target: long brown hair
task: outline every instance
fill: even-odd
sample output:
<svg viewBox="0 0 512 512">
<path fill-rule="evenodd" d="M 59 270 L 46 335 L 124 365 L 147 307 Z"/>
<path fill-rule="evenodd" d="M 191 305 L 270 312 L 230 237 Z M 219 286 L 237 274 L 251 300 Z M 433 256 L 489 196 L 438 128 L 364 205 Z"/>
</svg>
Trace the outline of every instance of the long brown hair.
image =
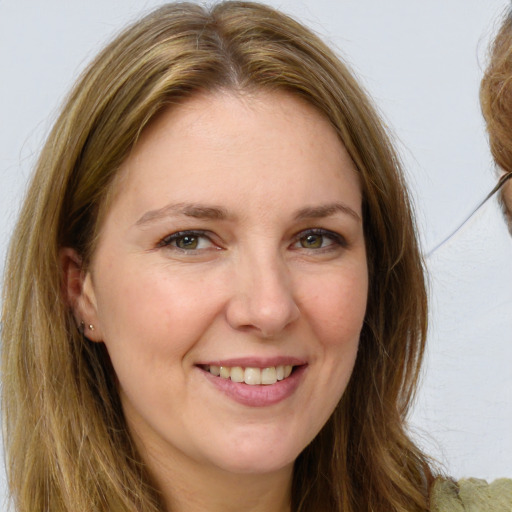
<svg viewBox="0 0 512 512">
<path fill-rule="evenodd" d="M 369 300 L 356 363 L 349 386 L 328 423 L 295 462 L 292 511 L 426 511 L 430 471 L 427 459 L 405 433 L 405 420 L 416 386 L 425 343 L 427 306 L 422 261 L 418 249 L 413 218 L 399 162 L 379 116 L 347 67 L 310 31 L 283 14 L 258 3 L 225 2 L 208 9 L 191 3 L 166 4 L 124 31 L 89 66 L 69 96 L 43 150 L 12 240 L 5 277 L 3 316 L 3 407 L 8 481 L 18 512 L 162 511 L 160 500 L 127 431 L 108 356 L 102 344 L 89 343 L 81 337 L 63 294 L 58 249 L 72 246 L 83 258 L 85 266 L 92 255 L 115 175 L 146 124 L 159 112 L 199 92 L 220 89 L 243 90 L 283 90 L 305 99 L 329 119 L 356 165 L 362 185 L 364 225 L 370 279 Z"/>
</svg>

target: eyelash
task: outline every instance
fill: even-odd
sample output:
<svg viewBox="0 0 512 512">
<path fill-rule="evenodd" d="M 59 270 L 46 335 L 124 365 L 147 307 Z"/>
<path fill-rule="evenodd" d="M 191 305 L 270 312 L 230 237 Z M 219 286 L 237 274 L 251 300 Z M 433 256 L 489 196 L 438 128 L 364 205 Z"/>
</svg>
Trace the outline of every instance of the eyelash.
<svg viewBox="0 0 512 512">
<path fill-rule="evenodd" d="M 199 239 L 206 239 L 212 243 L 211 239 L 208 235 L 206 231 L 198 230 L 186 230 L 184 231 L 179 231 L 165 237 L 158 243 L 158 247 L 172 247 L 178 251 L 187 252 L 192 252 L 196 250 L 202 250 L 200 249 L 184 249 L 172 244 L 177 242 L 178 240 L 183 239 L 187 237 Z"/>
<path fill-rule="evenodd" d="M 294 241 L 292 247 L 299 243 L 308 236 L 314 236 L 326 238 L 333 242 L 325 246 L 316 248 L 296 247 L 297 249 L 312 250 L 318 252 L 326 252 L 337 247 L 346 248 L 348 245 L 346 239 L 340 234 L 321 228 L 311 228 L 300 232 L 294 236 Z M 165 237 L 158 243 L 157 248 L 163 248 L 170 247 L 184 253 L 193 253 L 204 249 L 198 248 L 186 249 L 174 245 L 181 239 L 188 237 L 198 239 L 206 239 L 214 246 L 216 245 L 206 231 L 198 230 L 186 230 L 184 231 L 179 231 Z"/>
</svg>

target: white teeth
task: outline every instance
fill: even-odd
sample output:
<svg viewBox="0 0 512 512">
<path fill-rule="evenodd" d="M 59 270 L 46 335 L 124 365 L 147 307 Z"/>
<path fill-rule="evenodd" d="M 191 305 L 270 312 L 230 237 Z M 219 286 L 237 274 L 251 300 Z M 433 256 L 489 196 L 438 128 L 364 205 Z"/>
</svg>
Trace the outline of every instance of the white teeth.
<svg viewBox="0 0 512 512">
<path fill-rule="evenodd" d="M 245 369 L 241 367 L 228 367 L 211 365 L 204 368 L 213 375 L 226 379 L 230 379 L 234 382 L 243 383 L 250 385 L 271 385 L 288 377 L 292 374 L 293 365 L 280 365 L 276 367 L 269 367 L 261 369 L 256 367 L 246 367 Z"/>
<path fill-rule="evenodd" d="M 261 372 L 261 384 L 268 385 L 269 385 L 273 384 L 277 382 L 277 372 L 275 367 L 271 367 L 267 368 L 264 368 Z"/>
<path fill-rule="evenodd" d="M 233 382 L 235 382 L 239 383 L 244 382 L 244 369 L 241 367 L 233 367 L 232 369 L 231 367 L 230 377 Z"/>
<path fill-rule="evenodd" d="M 246 384 L 253 385 L 260 385 L 262 382 L 262 373 L 260 369 L 258 368 L 253 368 L 249 367 L 245 369 L 244 374 L 244 381 Z"/>
</svg>

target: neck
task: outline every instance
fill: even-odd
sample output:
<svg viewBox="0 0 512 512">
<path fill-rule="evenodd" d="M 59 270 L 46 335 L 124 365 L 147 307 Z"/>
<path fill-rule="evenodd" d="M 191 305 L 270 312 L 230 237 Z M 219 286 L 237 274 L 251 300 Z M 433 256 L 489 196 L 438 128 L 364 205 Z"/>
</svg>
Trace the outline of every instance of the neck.
<svg viewBox="0 0 512 512">
<path fill-rule="evenodd" d="M 290 512 L 293 464 L 273 472 L 261 474 L 241 473 L 232 473 L 207 464 L 198 463 L 176 454 L 171 458 L 146 450 L 145 457 L 151 473 L 163 496 L 167 512 L 240 512 Z"/>
</svg>

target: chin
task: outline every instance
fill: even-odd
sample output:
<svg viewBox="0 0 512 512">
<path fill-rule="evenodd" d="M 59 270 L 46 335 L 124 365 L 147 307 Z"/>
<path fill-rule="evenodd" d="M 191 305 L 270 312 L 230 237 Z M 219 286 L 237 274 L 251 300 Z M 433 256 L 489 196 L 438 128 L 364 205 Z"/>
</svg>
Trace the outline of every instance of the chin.
<svg viewBox="0 0 512 512">
<path fill-rule="evenodd" d="M 275 473 L 291 467 L 301 451 L 300 449 L 282 450 L 283 446 L 276 450 L 268 446 L 255 446 L 253 447 L 245 447 L 238 449 L 231 450 L 229 454 L 225 453 L 218 457 L 213 456 L 211 460 L 217 459 L 216 465 L 225 471 L 236 474 L 262 474 L 260 475 Z"/>
<path fill-rule="evenodd" d="M 258 475 L 273 474 L 284 470 L 294 465 L 295 458 L 285 461 L 270 461 L 268 456 L 266 460 L 247 460 L 227 461 L 222 465 L 222 469 L 230 473 L 242 475 Z"/>
</svg>

